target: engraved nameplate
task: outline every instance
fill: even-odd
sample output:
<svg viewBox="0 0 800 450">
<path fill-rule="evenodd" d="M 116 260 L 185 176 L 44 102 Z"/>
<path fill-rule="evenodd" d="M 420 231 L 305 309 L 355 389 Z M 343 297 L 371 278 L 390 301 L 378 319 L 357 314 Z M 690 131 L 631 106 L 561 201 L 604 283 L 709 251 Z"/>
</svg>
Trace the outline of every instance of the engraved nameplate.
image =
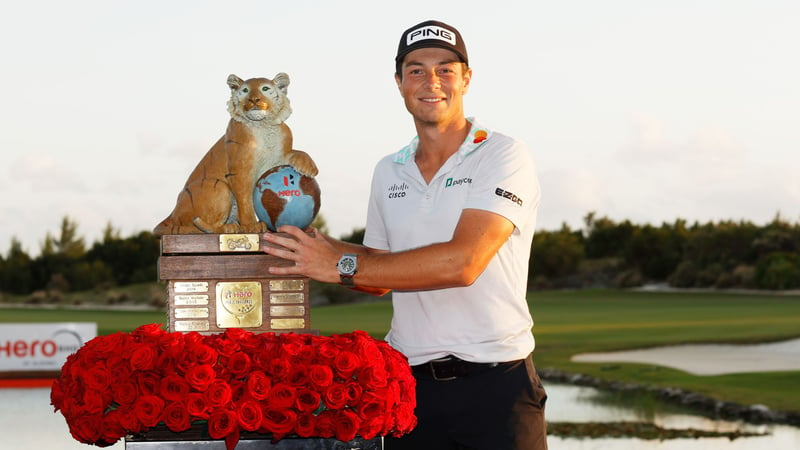
<svg viewBox="0 0 800 450">
<path fill-rule="evenodd" d="M 256 234 L 221 234 L 219 237 L 219 248 L 220 252 L 234 252 L 259 251 L 259 236 Z"/>
<path fill-rule="evenodd" d="M 209 286 L 209 282 L 174 282 L 174 293 L 189 293 L 204 292 L 208 292 Z"/>
<path fill-rule="evenodd" d="M 305 311 L 305 306 L 270 306 L 270 316 L 300 316 L 304 315 Z"/>
<path fill-rule="evenodd" d="M 193 306 L 208 305 L 209 301 L 209 296 L 205 294 L 190 295 L 183 294 L 179 295 L 175 295 L 173 298 L 175 306 Z"/>
<path fill-rule="evenodd" d="M 209 308 L 175 308 L 174 311 L 174 317 L 177 319 L 202 318 L 209 318 Z"/>
<path fill-rule="evenodd" d="M 208 331 L 210 327 L 209 321 L 197 320 L 189 320 L 185 321 L 174 321 L 175 330 L 180 332 L 191 331 Z"/>
<path fill-rule="evenodd" d="M 305 285 L 304 284 L 304 280 L 270 280 L 269 285 L 270 291 L 290 291 L 303 290 Z"/>
<path fill-rule="evenodd" d="M 216 286 L 216 307 L 217 327 L 222 328 L 239 328 L 258 327 L 262 325 L 262 291 L 260 282 L 219 282 Z"/>
<path fill-rule="evenodd" d="M 270 303 L 284 304 L 285 303 L 303 303 L 305 297 L 304 293 L 270 293 Z"/>
<path fill-rule="evenodd" d="M 300 329 L 304 328 L 305 324 L 305 319 L 301 318 L 293 318 L 289 319 L 285 318 L 279 319 L 271 319 L 270 324 L 271 329 Z"/>
</svg>

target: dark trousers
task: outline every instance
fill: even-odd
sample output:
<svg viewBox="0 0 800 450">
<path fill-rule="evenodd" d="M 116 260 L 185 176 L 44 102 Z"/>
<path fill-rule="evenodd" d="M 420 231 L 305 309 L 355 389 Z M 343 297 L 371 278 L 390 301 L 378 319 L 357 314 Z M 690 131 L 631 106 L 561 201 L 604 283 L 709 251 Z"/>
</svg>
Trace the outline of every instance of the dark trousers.
<svg viewBox="0 0 800 450">
<path fill-rule="evenodd" d="M 418 425 L 412 432 L 400 438 L 385 437 L 385 450 L 392 450 L 547 450 L 545 414 L 546 393 L 536 372 L 531 356 L 523 360 L 504 364 L 486 370 L 447 381 L 437 381 L 430 377 L 417 376 L 417 409 Z"/>
</svg>

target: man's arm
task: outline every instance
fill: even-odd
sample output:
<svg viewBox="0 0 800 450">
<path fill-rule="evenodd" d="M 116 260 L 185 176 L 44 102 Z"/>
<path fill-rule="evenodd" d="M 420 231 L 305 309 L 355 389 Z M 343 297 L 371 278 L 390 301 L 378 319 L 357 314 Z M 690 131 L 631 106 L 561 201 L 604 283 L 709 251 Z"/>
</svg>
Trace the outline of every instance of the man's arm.
<svg viewBox="0 0 800 450">
<path fill-rule="evenodd" d="M 401 252 L 386 252 L 340 241 L 315 233 L 308 234 L 295 227 L 282 227 L 279 231 L 289 234 L 294 238 L 289 238 L 273 234 L 264 235 L 265 240 L 284 248 L 267 247 L 263 250 L 268 254 L 296 262 L 294 267 L 270 267 L 270 273 L 278 275 L 304 275 L 321 282 L 338 283 L 339 277 L 336 264 L 343 253 L 358 253 L 358 271 L 354 278 L 355 285 L 359 288 L 372 288 L 398 290 L 425 290 L 472 285 L 513 231 L 515 226 L 505 217 L 484 210 L 468 209 L 463 211 L 451 240 Z"/>
</svg>

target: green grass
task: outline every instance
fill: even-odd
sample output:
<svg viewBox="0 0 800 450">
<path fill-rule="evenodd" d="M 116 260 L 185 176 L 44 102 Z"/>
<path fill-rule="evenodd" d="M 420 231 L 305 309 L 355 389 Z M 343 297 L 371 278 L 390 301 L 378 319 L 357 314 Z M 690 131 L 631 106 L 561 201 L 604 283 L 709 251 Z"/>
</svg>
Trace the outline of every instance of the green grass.
<svg viewBox="0 0 800 450">
<path fill-rule="evenodd" d="M 800 391 L 796 387 L 800 381 L 800 371 L 709 376 L 696 376 L 671 368 L 641 364 L 607 364 L 570 362 L 571 356 L 577 353 L 617 350 L 697 342 L 738 343 L 766 342 L 800 336 L 800 295 L 709 293 L 662 293 L 606 290 L 531 292 L 529 302 L 536 323 L 534 329 L 537 345 L 534 355 L 537 366 L 590 375 L 602 379 L 660 386 L 671 386 L 702 393 L 720 399 L 745 404 L 764 404 L 776 410 L 799 411 Z M 145 323 L 165 323 L 165 315 L 161 312 L 90 310 L 0 309 L 0 321 L 12 322 L 97 321 L 100 334 L 130 330 Z M 381 299 L 364 303 L 312 308 L 311 327 L 324 335 L 362 330 L 377 338 L 383 338 L 390 325 L 391 303 Z"/>
</svg>

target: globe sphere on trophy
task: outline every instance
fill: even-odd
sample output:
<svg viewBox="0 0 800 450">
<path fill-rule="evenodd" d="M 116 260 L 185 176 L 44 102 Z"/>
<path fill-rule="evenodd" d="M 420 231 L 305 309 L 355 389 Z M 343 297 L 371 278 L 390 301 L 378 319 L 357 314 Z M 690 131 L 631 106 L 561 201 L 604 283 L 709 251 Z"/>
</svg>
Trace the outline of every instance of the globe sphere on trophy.
<svg viewBox="0 0 800 450">
<path fill-rule="evenodd" d="M 305 230 L 312 222 L 320 209 L 320 189 L 315 178 L 318 172 L 316 164 L 307 153 L 293 148 L 292 132 L 285 122 L 292 112 L 287 94 L 289 75 L 279 72 L 273 79 L 263 78 L 242 79 L 232 74 L 227 79 L 230 95 L 227 105 L 230 116 L 225 133 L 207 152 L 190 174 L 178 196 L 173 212 L 154 228 L 154 234 L 161 238 L 162 253 L 159 259 L 159 278 L 168 282 L 169 316 L 169 331 L 217 333 L 229 328 L 244 328 L 254 332 L 277 331 L 311 332 L 308 295 L 309 279 L 302 277 L 278 277 L 268 273 L 268 267 L 284 265 L 287 261 L 265 254 L 262 250 L 261 233 L 275 232 L 283 225 L 293 225 Z"/>
<path fill-rule="evenodd" d="M 256 183 L 253 202 L 256 214 L 260 221 L 265 223 L 268 229 L 273 232 L 283 225 L 291 225 L 304 229 L 310 225 L 318 213 L 320 205 L 320 190 L 317 182 L 314 178 L 301 174 L 290 165 L 285 165 L 272 168 L 263 174 Z"/>
</svg>

